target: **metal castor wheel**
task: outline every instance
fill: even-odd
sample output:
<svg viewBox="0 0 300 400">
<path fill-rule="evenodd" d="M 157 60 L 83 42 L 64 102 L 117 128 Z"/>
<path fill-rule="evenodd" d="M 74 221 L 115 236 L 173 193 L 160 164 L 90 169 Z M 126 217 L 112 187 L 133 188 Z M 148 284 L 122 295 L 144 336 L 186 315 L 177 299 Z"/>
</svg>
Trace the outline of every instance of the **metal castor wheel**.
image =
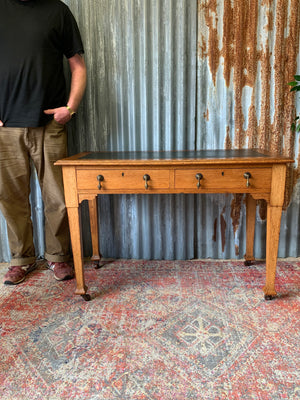
<svg viewBox="0 0 300 400">
<path fill-rule="evenodd" d="M 89 294 L 85 294 L 80 296 L 86 301 L 90 301 L 91 300 L 91 296 Z"/>
<path fill-rule="evenodd" d="M 272 300 L 277 296 L 269 295 L 265 295 L 264 298 L 267 302 L 268 301 Z"/>
<path fill-rule="evenodd" d="M 253 263 L 249 260 L 245 260 L 244 264 L 245 266 L 249 266 Z"/>
</svg>

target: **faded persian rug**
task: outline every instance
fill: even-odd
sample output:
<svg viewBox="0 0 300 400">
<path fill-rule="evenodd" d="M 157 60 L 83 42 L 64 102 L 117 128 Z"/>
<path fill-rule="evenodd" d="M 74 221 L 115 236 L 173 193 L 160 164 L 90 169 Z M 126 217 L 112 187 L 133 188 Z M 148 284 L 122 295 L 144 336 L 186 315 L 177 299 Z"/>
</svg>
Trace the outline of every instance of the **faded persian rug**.
<svg viewBox="0 0 300 400">
<path fill-rule="evenodd" d="M 93 299 L 89 303 L 74 295 L 75 281 L 55 282 L 51 271 L 45 269 L 43 263 L 18 286 L 7 286 L 0 284 L 1 323 L 0 386 L 0 398 L 7 400 L 63 399 L 154 400 L 248 399 L 265 400 L 300 399 L 300 393 L 300 312 L 300 259 L 279 261 L 276 282 L 279 296 L 271 301 L 265 301 L 262 290 L 265 277 L 265 265 L 259 262 L 247 268 L 242 261 L 201 260 L 185 261 L 161 261 L 115 260 L 96 270 L 92 264 L 85 265 L 86 284 Z M 1 282 L 5 271 L 3 263 L 0 272 Z"/>
</svg>

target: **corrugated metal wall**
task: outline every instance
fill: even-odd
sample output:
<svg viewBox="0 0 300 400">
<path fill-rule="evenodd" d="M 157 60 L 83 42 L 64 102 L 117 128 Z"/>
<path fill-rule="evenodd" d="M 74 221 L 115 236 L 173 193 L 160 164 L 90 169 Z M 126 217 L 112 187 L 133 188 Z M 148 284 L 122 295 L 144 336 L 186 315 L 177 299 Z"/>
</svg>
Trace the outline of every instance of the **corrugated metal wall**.
<svg viewBox="0 0 300 400">
<path fill-rule="evenodd" d="M 298 0 L 105 0 L 65 0 L 77 19 L 85 44 L 88 73 L 88 88 L 77 117 L 69 126 L 69 143 L 70 155 L 85 150 L 152 150 L 234 148 L 257 147 L 293 156 L 296 162 L 288 174 L 285 210 L 283 214 L 279 251 L 279 257 L 300 256 L 300 200 L 299 137 L 290 130 L 291 122 L 300 103 L 289 91 L 287 84 L 299 70 L 299 48 L 300 6 Z M 243 257 L 245 249 L 245 208 L 243 195 L 156 195 L 150 196 L 132 195 L 114 196 L 100 196 L 98 203 L 101 216 L 100 248 L 105 257 L 176 259 L 197 258 L 226 258 Z M 39 189 L 33 173 L 31 198 L 34 224 L 36 228 L 35 240 L 38 256 L 44 252 L 42 205 Z M 264 257 L 266 205 L 262 200 L 257 206 L 255 257 Z M 0 260 L 8 260 L 9 252 L 4 220 L 0 215 Z M 91 251 L 87 204 L 82 206 L 85 255 Z"/>
</svg>

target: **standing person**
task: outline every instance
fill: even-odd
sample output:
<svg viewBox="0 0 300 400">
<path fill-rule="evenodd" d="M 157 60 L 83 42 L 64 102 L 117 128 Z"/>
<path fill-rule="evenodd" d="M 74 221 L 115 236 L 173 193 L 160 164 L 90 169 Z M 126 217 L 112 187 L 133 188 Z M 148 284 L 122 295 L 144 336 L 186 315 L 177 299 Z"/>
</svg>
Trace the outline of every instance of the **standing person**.
<svg viewBox="0 0 300 400">
<path fill-rule="evenodd" d="M 74 277 L 74 269 L 68 264 L 70 247 L 68 222 L 64 198 L 61 168 L 53 165 L 56 160 L 67 157 L 67 138 L 65 125 L 77 110 L 84 93 L 86 85 L 86 69 L 84 60 L 82 55 L 84 51 L 78 27 L 75 20 L 68 7 L 61 0 L 0 0 L 0 166 L 0 208 L 6 220 L 11 254 L 10 266 L 4 278 L 4 284 L 17 284 L 23 281 L 26 275 L 35 268 L 35 255 L 29 198 L 30 190 L 30 159 L 37 171 L 44 203 L 45 225 L 45 256 L 48 268 L 54 272 L 54 277 L 58 280 L 70 279 Z M 67 97 L 63 66 L 64 55 L 67 58 L 71 73 L 71 83 L 69 95 Z"/>
</svg>

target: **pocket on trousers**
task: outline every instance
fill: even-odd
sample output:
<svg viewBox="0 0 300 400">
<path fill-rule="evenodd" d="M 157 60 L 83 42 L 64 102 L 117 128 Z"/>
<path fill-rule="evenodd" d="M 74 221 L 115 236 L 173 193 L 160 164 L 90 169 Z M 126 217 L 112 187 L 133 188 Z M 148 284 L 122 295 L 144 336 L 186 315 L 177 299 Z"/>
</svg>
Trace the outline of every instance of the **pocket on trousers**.
<svg viewBox="0 0 300 400">
<path fill-rule="evenodd" d="M 66 126 L 57 122 L 53 119 L 45 128 L 44 146 L 44 150 L 48 155 L 50 160 L 55 161 L 60 158 L 66 157 L 67 151 L 67 135 Z"/>
<path fill-rule="evenodd" d="M 67 125 L 58 123 L 55 119 L 52 119 L 48 124 L 45 129 L 45 131 L 50 138 L 57 138 L 65 134 L 66 130 L 66 126 Z"/>
</svg>

